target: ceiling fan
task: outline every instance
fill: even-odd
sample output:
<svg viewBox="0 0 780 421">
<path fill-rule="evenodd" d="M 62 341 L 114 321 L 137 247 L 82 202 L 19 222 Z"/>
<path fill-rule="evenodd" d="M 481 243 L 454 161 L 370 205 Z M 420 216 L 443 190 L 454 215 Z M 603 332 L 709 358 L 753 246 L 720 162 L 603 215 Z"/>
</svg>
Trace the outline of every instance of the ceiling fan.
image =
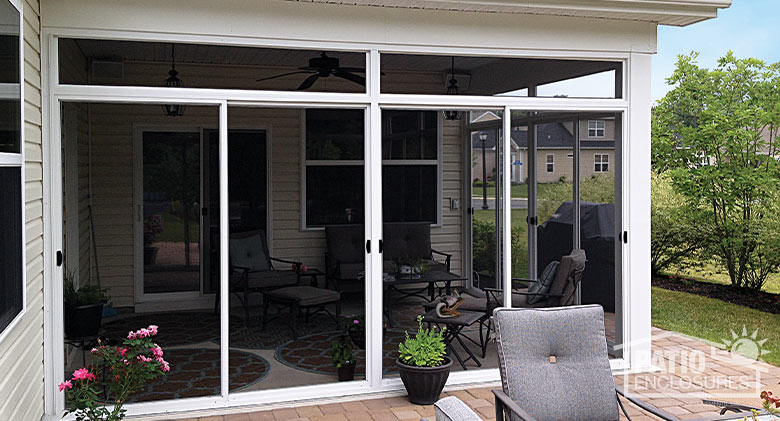
<svg viewBox="0 0 780 421">
<path fill-rule="evenodd" d="M 300 67 L 298 71 L 290 72 L 255 80 L 258 82 L 296 74 L 310 74 L 297 88 L 297 90 L 304 90 L 309 88 L 320 78 L 325 78 L 332 75 L 336 77 L 342 78 L 363 86 L 365 86 L 365 77 L 355 74 L 354 72 L 364 73 L 365 69 L 350 67 L 340 67 L 338 58 L 330 57 L 323 51 L 319 57 L 309 58 L 309 65 Z"/>
</svg>

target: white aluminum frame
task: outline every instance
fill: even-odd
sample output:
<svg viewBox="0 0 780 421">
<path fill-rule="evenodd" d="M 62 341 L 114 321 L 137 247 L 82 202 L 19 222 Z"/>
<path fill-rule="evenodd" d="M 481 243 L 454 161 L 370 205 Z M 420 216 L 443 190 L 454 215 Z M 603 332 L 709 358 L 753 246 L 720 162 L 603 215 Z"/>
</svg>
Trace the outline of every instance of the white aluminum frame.
<svg viewBox="0 0 780 421">
<path fill-rule="evenodd" d="M 61 282 L 61 269 L 54 264 L 53 253 L 60 245 L 61 229 L 55 221 L 61 221 L 60 144 L 60 101 L 73 101 L 158 104 L 173 102 L 197 105 L 219 106 L 220 112 L 220 152 L 221 262 L 228 262 L 227 151 L 228 106 L 364 108 L 366 113 L 365 187 L 366 237 L 374 242 L 382 238 L 381 167 L 381 109 L 501 109 L 505 110 L 504 127 L 508 134 L 510 111 L 542 110 L 623 113 L 623 138 L 646 140 L 641 131 L 649 129 L 649 84 L 649 55 L 637 53 L 608 53 L 573 51 L 552 51 L 349 43 L 315 42 L 240 37 L 79 29 L 43 28 L 42 35 L 44 140 L 44 157 L 49 163 L 45 177 L 46 222 L 43 230 L 48 239 L 44 255 L 45 304 L 46 415 L 52 419 L 60 417 L 65 406 L 63 397 L 56 387 L 63 375 Z M 58 37 L 200 43 L 249 46 L 366 52 L 367 93 L 361 94 L 213 89 L 59 85 Z M 598 60 L 620 61 L 624 67 L 621 98 L 605 99 L 381 94 L 379 88 L 380 53 L 397 53 Z M 365 315 L 368 326 L 367 355 L 375 356 L 367 361 L 366 380 L 343 384 L 335 389 L 331 384 L 228 394 L 228 302 L 227 283 L 221 282 L 221 396 L 134 404 L 128 406 L 128 415 L 194 411 L 243 406 L 256 406 L 282 402 L 401 390 L 400 379 L 382 379 L 380 352 L 382 345 L 382 287 L 376 282 L 366 282 L 366 308 L 375 309 Z M 649 230 L 638 234 L 640 246 L 633 249 L 624 245 L 623 285 L 624 305 L 639 312 L 635 318 L 624 312 L 626 339 L 650 339 L 648 291 L 626 284 L 633 260 L 642 259 L 649 250 Z M 450 386 L 498 380 L 498 369 L 451 373 Z M 630 177 L 624 170 L 623 221 L 627 230 L 633 218 L 627 207 L 630 189 L 649 187 L 649 176 Z M 635 167 L 642 171 L 646 152 L 626 144 L 623 153 L 627 169 L 637 160 Z M 382 257 L 377 253 L 366 254 L 366 271 L 374 279 L 381 279 Z M 634 358 L 633 346 L 624 351 L 625 360 L 612 361 L 613 368 L 625 367 L 627 362 L 638 369 L 645 358 Z M 504 243 L 502 269 L 505 274 L 511 273 L 511 249 Z M 501 214 L 505 226 L 510 226 L 509 206 Z M 221 264 L 221 278 L 227 279 L 228 264 Z M 508 198 L 510 183 L 503 183 L 502 195 Z M 638 228 L 646 215 L 640 214 L 635 223 Z M 506 178 L 508 158 L 501 160 Z M 629 104 L 636 109 L 634 114 L 629 109 Z"/>
<path fill-rule="evenodd" d="M 0 152 L 0 167 L 20 168 L 20 192 L 21 244 L 21 253 L 22 269 L 21 273 L 22 293 L 22 307 L 19 312 L 0 333 L 0 343 L 16 328 L 27 312 L 27 255 L 26 251 L 27 245 L 26 226 L 25 161 L 25 126 L 24 69 L 24 22 L 23 7 L 20 0 L 7 0 L 19 13 L 19 83 L 18 90 L 20 111 L 19 128 L 20 132 L 19 145 L 19 153 L 12 153 Z M 16 86 L 14 82 L 9 90 L 15 97 L 16 93 L 12 91 Z M 0 92 L 1 96 L 5 92 Z"/>
</svg>

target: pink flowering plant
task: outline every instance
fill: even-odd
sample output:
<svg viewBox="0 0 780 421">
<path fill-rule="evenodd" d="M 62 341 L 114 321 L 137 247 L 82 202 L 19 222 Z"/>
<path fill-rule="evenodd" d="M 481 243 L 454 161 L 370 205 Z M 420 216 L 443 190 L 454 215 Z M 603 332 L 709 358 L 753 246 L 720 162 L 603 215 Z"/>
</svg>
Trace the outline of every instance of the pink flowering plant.
<svg viewBox="0 0 780 421">
<path fill-rule="evenodd" d="M 124 404 L 132 394 L 142 390 L 147 382 L 163 375 L 170 370 L 170 365 L 163 357 L 163 350 L 152 340 L 158 330 L 158 326 L 150 325 L 149 327 L 130 332 L 121 346 L 108 346 L 99 341 L 98 346 L 91 350 L 92 361 L 89 366 L 74 371 L 72 377 L 59 385 L 59 390 L 65 392 L 67 405 L 78 421 L 113 421 L 123 419 L 125 414 Z"/>
</svg>

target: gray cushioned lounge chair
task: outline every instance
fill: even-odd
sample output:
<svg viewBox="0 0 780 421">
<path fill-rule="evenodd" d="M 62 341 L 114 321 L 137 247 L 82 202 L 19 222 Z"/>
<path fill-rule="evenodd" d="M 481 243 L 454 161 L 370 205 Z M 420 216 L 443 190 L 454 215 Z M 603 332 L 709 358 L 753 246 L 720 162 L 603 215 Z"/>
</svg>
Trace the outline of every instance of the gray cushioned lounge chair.
<svg viewBox="0 0 780 421">
<path fill-rule="evenodd" d="M 504 420 L 507 413 L 515 420 L 618 420 L 620 408 L 629 420 L 619 396 L 624 397 L 643 409 L 665 420 L 678 420 L 674 416 L 625 394 L 614 382 L 610 366 L 605 335 L 603 310 L 598 304 L 555 308 L 529 309 L 496 309 L 493 316 L 497 339 L 497 347 L 503 390 L 495 390 L 497 420 Z"/>
</svg>

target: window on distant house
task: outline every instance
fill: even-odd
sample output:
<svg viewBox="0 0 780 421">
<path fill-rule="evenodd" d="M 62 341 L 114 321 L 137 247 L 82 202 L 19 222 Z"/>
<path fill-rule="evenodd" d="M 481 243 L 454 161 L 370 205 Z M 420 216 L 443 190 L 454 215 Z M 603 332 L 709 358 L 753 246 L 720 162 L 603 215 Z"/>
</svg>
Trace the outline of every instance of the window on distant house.
<svg viewBox="0 0 780 421">
<path fill-rule="evenodd" d="M 554 155 L 550 154 L 546 154 L 546 172 L 551 173 L 555 172 L 554 171 Z"/>
<path fill-rule="evenodd" d="M 588 123 L 588 138 L 601 138 L 605 137 L 605 120 L 589 120 Z"/>
<path fill-rule="evenodd" d="M 364 112 L 360 110 L 342 110 L 310 109 L 305 111 L 306 131 L 305 143 L 306 161 L 304 166 L 305 216 L 305 228 L 314 228 L 336 224 L 362 223 L 364 219 Z M 438 223 L 437 210 L 439 176 L 438 113 L 431 111 L 383 111 L 382 116 L 382 137 L 383 219 L 387 222 L 424 222 Z"/>
<path fill-rule="evenodd" d="M 594 169 L 596 173 L 603 172 L 609 172 L 609 155 L 605 154 L 595 154 L 594 160 L 595 164 L 595 168 Z"/>
<path fill-rule="evenodd" d="M 0 96 L 0 228 L 0 305 L 0 333 L 1 335 L 24 309 L 23 249 L 22 182 L 22 169 L 23 157 L 21 151 L 22 138 L 21 133 L 21 80 L 20 12 L 7 0 L 0 0 L 0 16 L 9 17 L 0 27 Z"/>
</svg>

